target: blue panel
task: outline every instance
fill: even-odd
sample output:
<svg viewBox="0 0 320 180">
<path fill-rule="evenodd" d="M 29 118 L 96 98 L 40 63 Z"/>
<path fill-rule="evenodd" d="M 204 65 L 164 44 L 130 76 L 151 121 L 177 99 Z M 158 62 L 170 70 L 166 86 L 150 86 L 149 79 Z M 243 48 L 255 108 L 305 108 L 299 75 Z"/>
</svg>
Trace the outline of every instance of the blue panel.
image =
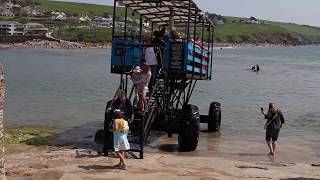
<svg viewBox="0 0 320 180">
<path fill-rule="evenodd" d="M 114 66 L 127 66 L 132 67 L 135 65 L 141 65 L 141 58 L 143 50 L 139 46 L 141 43 L 137 41 L 127 40 L 113 40 L 112 43 L 112 50 L 111 65 Z"/>
<path fill-rule="evenodd" d="M 206 48 L 203 49 L 203 53 L 202 50 L 198 45 L 197 47 L 196 45 L 195 50 L 196 53 L 201 55 L 202 53 L 202 56 L 206 57 L 207 59 L 208 57 L 208 52 Z M 190 51 L 193 52 L 194 48 L 194 44 L 191 42 L 189 42 L 188 45 L 188 49 L 192 50 Z"/>
<path fill-rule="evenodd" d="M 199 73 L 201 73 L 201 69 L 196 67 L 194 67 L 194 72 Z M 187 70 L 192 72 L 193 70 L 193 66 L 189 65 L 187 66 Z M 205 74 L 206 75 L 208 71 L 203 69 L 202 70 L 202 74 Z"/>
<path fill-rule="evenodd" d="M 195 57 L 194 56 L 195 60 L 194 58 L 195 62 L 196 62 L 200 64 L 201 64 L 201 60 L 199 58 Z M 193 56 L 189 55 L 188 56 L 188 60 L 192 62 L 193 62 Z M 208 62 L 204 61 L 202 61 L 202 65 L 207 66 L 208 66 Z"/>
</svg>

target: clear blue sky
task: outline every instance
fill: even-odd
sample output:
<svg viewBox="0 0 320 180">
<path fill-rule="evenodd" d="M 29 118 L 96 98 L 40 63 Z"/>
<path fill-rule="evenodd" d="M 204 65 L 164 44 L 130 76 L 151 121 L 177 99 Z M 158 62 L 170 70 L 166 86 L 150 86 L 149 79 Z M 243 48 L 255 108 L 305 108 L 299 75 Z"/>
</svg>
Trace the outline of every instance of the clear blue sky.
<svg viewBox="0 0 320 180">
<path fill-rule="evenodd" d="M 199 7 L 205 11 L 212 13 L 220 14 L 225 16 L 248 17 L 253 16 L 259 19 L 278 21 L 286 22 L 290 22 L 300 24 L 314 25 L 320 27 L 320 0 L 195 0 Z M 96 4 L 106 4 L 111 5 L 113 2 L 113 0 L 90 0 L 92 1 L 84 0 L 63 0 L 66 1 L 83 2 L 88 3 L 88 2 Z"/>
</svg>

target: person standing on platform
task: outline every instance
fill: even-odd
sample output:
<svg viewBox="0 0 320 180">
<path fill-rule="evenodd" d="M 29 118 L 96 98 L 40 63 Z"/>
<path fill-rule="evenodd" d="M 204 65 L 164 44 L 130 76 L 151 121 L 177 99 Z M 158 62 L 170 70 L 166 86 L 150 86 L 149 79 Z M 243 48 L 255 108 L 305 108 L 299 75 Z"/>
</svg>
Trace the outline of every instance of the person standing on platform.
<svg viewBox="0 0 320 180">
<path fill-rule="evenodd" d="M 148 86 L 150 93 L 153 89 L 153 87 L 156 83 L 158 72 L 159 72 L 158 63 L 157 55 L 156 54 L 155 49 L 150 38 L 146 38 L 146 45 L 149 46 L 145 48 L 144 54 L 145 64 L 149 66 L 151 71 L 151 77 L 150 82 Z"/>
</svg>

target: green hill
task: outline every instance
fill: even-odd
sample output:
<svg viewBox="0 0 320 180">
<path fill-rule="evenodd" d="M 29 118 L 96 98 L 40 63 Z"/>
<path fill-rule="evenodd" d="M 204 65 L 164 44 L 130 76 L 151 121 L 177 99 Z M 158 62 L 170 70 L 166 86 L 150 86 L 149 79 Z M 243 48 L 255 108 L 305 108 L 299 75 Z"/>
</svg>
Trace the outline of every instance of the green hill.
<svg viewBox="0 0 320 180">
<path fill-rule="evenodd" d="M 215 33 L 215 38 L 216 42 L 229 43 L 260 43 L 283 44 L 295 45 L 304 44 L 320 44 L 320 28 L 311 26 L 294 24 L 292 23 L 275 22 L 269 21 L 259 20 L 259 24 L 254 24 L 243 22 L 239 22 L 241 19 L 245 21 L 249 20 L 245 18 L 233 17 L 224 17 L 224 24 L 217 25 Z"/>
<path fill-rule="evenodd" d="M 248 18 L 231 17 L 212 14 L 208 17 L 214 18 L 218 18 L 220 21 L 223 20 L 224 24 L 218 24 L 215 31 L 215 41 L 219 43 L 249 43 L 254 44 L 258 43 L 283 44 L 293 45 L 308 44 L 320 44 L 320 28 L 311 26 L 288 23 L 259 20 L 260 24 L 241 22 L 241 20 L 247 21 Z M 98 16 L 102 16 L 107 14 L 111 15 L 113 11 L 113 6 L 68 2 L 43 0 L 29 0 L 32 1 L 36 1 L 36 6 L 45 12 L 56 11 L 62 11 L 70 15 L 78 16 L 81 15 Z M 71 34 L 79 31 L 73 30 L 69 30 L 65 33 L 61 32 L 54 34 L 58 36 L 64 34 L 62 38 L 66 38 L 65 34 Z M 117 8 L 117 17 L 123 17 L 125 12 L 123 8 Z M 133 17 L 132 13 L 128 13 L 129 17 L 134 19 L 137 17 Z M 72 37 L 77 37 L 82 36 L 78 34 Z M 96 31 L 90 30 L 90 34 Z M 84 34 L 85 29 L 80 31 Z"/>
<path fill-rule="evenodd" d="M 97 16 L 101 16 L 105 14 L 106 13 L 112 15 L 113 10 L 112 6 L 101 5 L 82 3 L 68 2 L 58 1 L 40 0 L 39 3 L 38 7 L 42 10 L 46 12 L 55 11 L 60 11 L 64 12 L 69 15 L 76 15 L 76 16 L 80 15 Z M 122 17 L 126 14 L 124 8 L 117 8 L 117 16 Z M 128 13 L 129 17 L 133 17 L 131 13 Z"/>
</svg>

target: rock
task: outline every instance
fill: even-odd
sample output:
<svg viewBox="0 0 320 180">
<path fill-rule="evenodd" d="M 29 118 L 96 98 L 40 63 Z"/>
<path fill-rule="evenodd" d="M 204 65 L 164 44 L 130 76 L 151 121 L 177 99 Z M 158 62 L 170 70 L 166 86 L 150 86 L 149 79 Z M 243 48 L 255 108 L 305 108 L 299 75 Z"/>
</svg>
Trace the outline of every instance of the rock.
<svg viewBox="0 0 320 180">
<path fill-rule="evenodd" d="M 236 166 L 237 168 L 242 169 L 255 169 L 268 170 L 268 168 L 256 166 L 250 166 L 244 165 L 242 166 Z"/>
</svg>

